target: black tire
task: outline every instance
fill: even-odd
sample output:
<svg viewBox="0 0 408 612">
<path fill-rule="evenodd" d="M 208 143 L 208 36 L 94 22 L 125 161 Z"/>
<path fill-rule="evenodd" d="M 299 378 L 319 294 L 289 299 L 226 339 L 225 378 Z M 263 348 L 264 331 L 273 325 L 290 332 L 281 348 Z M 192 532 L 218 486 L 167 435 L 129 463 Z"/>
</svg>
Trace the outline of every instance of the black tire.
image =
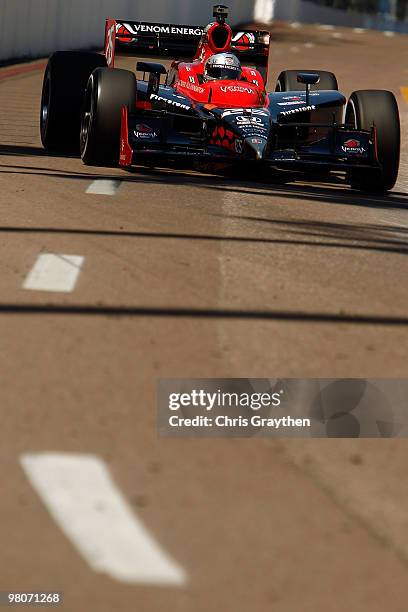
<svg viewBox="0 0 408 612">
<path fill-rule="evenodd" d="M 338 85 L 337 80 L 334 74 L 330 72 L 318 70 L 286 70 L 281 72 L 277 81 L 275 91 L 280 91 L 284 92 L 289 91 L 301 91 L 305 89 L 305 86 L 297 81 L 297 75 L 302 72 L 316 73 L 320 75 L 320 82 L 311 86 L 311 90 L 338 90 Z"/>
<path fill-rule="evenodd" d="M 397 102 L 393 93 L 383 90 L 360 90 L 352 93 L 346 109 L 346 123 L 356 129 L 371 130 L 373 123 L 376 127 L 378 161 L 383 166 L 381 170 L 374 169 L 370 170 L 353 170 L 349 176 L 352 187 L 364 191 L 381 193 L 393 188 L 398 177 L 400 154 L 400 122 Z"/>
<path fill-rule="evenodd" d="M 101 68 L 94 71 L 90 77 L 86 91 L 81 128 L 81 157 L 86 165 L 102 165 L 106 166 L 117 165 L 119 161 L 120 147 L 121 110 L 126 105 L 131 112 L 134 108 L 136 103 L 137 89 L 137 83 L 135 75 L 131 72 L 126 70 Z"/>
<path fill-rule="evenodd" d="M 96 53 L 84 52 L 56 52 L 50 58 L 44 75 L 41 104 L 40 127 L 42 144 L 46 150 L 64 153 L 79 154 L 79 145 L 81 113 L 86 87 L 90 74 L 98 67 L 106 66 L 106 58 Z"/>
</svg>

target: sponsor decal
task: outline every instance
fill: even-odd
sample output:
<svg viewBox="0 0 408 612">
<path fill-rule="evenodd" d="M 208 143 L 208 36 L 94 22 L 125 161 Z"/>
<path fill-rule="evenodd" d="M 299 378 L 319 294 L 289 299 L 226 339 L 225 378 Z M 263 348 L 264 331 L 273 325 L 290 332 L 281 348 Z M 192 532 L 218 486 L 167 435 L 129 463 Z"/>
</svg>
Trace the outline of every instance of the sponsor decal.
<svg viewBox="0 0 408 612">
<path fill-rule="evenodd" d="M 178 85 L 187 89 L 189 89 L 196 92 L 197 93 L 204 93 L 205 91 L 205 89 L 192 83 L 180 80 L 179 82 L 178 80 Z"/>
<path fill-rule="evenodd" d="M 172 106 L 186 110 L 190 110 L 191 107 L 175 100 L 165 98 L 156 94 L 151 94 L 150 99 L 153 101 L 162 102 L 171 106 Z"/>
<path fill-rule="evenodd" d="M 225 93 L 231 92 L 232 93 L 243 93 L 252 94 L 254 93 L 254 89 L 252 88 L 240 86 L 232 85 L 228 85 L 230 86 L 222 86 L 221 85 L 220 90 Z"/>
<path fill-rule="evenodd" d="M 252 109 L 236 108 L 234 109 L 225 109 L 222 113 L 221 117 L 224 118 L 228 116 L 235 115 L 241 115 L 245 114 L 247 115 L 249 114 L 257 116 L 269 117 L 269 112 L 261 109 Z"/>
<path fill-rule="evenodd" d="M 352 138 L 353 139 L 349 139 L 343 143 L 342 147 L 342 151 L 348 154 L 363 154 L 367 151 L 366 150 L 363 146 L 362 148 L 360 141 L 356 139 Z"/>
<path fill-rule="evenodd" d="M 158 134 L 149 126 L 145 124 L 138 124 L 135 126 L 134 135 L 139 139 L 152 139 L 157 138 Z"/>
<path fill-rule="evenodd" d="M 297 113 L 306 112 L 314 110 L 316 110 L 316 106 L 312 105 L 308 105 L 310 106 L 305 106 L 290 110 L 281 112 L 280 115 L 285 116 L 292 115 Z"/>
<path fill-rule="evenodd" d="M 305 101 L 299 98 L 297 101 L 292 101 L 277 103 L 279 107 L 280 106 L 287 106 L 298 105 L 303 102 Z"/>
<path fill-rule="evenodd" d="M 267 138 L 266 134 L 266 130 L 250 130 L 246 129 L 245 131 L 244 129 L 242 134 L 246 139 L 254 137 L 254 138 L 258 137 Z M 260 133 L 261 131 L 265 133 Z"/>
<path fill-rule="evenodd" d="M 115 25 L 112 25 L 110 29 L 108 30 L 107 35 L 107 39 L 106 58 L 108 66 L 110 66 L 113 64 L 114 54 L 115 29 Z"/>
<path fill-rule="evenodd" d="M 240 51 L 245 51 L 249 50 L 251 45 L 255 44 L 255 34 L 251 32 L 239 32 L 235 34 L 232 40 L 232 43 L 235 48 Z"/>
<path fill-rule="evenodd" d="M 251 143 L 255 144 L 259 144 L 260 145 L 264 142 L 266 141 L 259 138 L 251 138 Z"/>
<path fill-rule="evenodd" d="M 236 116 L 235 119 L 237 125 L 240 126 L 245 125 L 249 125 L 254 126 L 263 125 L 263 123 L 262 118 L 254 116 L 246 116 L 242 115 L 240 116 Z"/>
<path fill-rule="evenodd" d="M 236 153 L 241 154 L 243 153 L 243 140 L 241 139 L 236 139 L 235 144 L 235 149 Z"/>
<path fill-rule="evenodd" d="M 248 71 L 250 72 L 251 77 L 253 77 L 250 81 L 258 87 L 260 87 L 260 84 L 258 79 L 259 73 L 253 70 Z"/>
<path fill-rule="evenodd" d="M 216 64 L 216 68 L 231 69 L 237 72 L 237 73 L 241 71 L 240 70 L 238 66 L 233 65 L 234 60 L 231 57 L 231 60 L 232 61 L 223 63 L 224 64 L 218 63 Z"/>
<path fill-rule="evenodd" d="M 124 26 L 130 34 L 136 36 L 141 33 L 150 34 L 166 34 L 186 36 L 200 36 L 204 33 L 202 28 L 195 28 L 179 26 L 153 24 L 133 23 L 133 24 L 125 22 L 117 25 Z"/>
<path fill-rule="evenodd" d="M 124 42 L 124 43 L 128 42 L 132 42 L 132 33 L 125 27 L 126 26 L 121 24 L 117 24 L 117 33 L 116 31 L 117 38 L 120 42 Z"/>
<path fill-rule="evenodd" d="M 299 96 L 285 96 L 281 99 L 290 101 L 294 100 L 301 101 L 305 99 L 306 95 L 307 94 L 303 94 L 303 97 Z M 320 95 L 319 92 L 315 92 L 311 91 L 309 92 L 309 96 L 318 96 Z"/>
</svg>

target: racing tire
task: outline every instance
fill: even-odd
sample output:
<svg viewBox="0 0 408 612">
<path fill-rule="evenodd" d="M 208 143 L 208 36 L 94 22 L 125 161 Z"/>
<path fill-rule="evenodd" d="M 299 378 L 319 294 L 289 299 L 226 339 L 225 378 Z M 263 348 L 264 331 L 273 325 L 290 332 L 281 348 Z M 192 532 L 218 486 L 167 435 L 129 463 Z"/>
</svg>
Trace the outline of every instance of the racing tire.
<svg viewBox="0 0 408 612">
<path fill-rule="evenodd" d="M 100 68 L 91 73 L 86 91 L 81 127 L 81 158 L 86 165 L 112 166 L 119 164 L 120 148 L 120 137 L 122 108 L 127 106 L 129 111 L 133 111 L 136 103 L 137 91 L 137 82 L 134 73 L 127 70 Z"/>
<path fill-rule="evenodd" d="M 356 129 L 370 131 L 375 124 L 376 129 L 376 143 L 378 160 L 381 165 L 381 169 L 353 169 L 349 174 L 351 186 L 361 191 L 381 193 L 391 190 L 394 186 L 398 176 L 400 156 L 400 122 L 397 102 L 393 93 L 385 90 L 360 90 L 352 93 L 346 108 L 346 123 Z"/>
<path fill-rule="evenodd" d="M 79 154 L 80 129 L 81 121 L 81 113 L 86 87 L 90 74 L 98 67 L 106 66 L 106 58 L 96 53 L 84 52 L 56 52 L 49 59 L 44 76 L 41 101 L 40 124 L 41 141 L 46 150 L 60 153 Z"/>
<path fill-rule="evenodd" d="M 311 86 L 311 90 L 338 90 L 338 85 L 337 80 L 334 74 L 326 71 L 312 70 L 287 70 L 280 73 L 276 84 L 275 91 L 279 92 L 296 91 L 301 91 L 305 86 L 297 81 L 297 75 L 302 72 L 306 72 L 319 74 L 320 78 L 319 83 Z"/>
</svg>

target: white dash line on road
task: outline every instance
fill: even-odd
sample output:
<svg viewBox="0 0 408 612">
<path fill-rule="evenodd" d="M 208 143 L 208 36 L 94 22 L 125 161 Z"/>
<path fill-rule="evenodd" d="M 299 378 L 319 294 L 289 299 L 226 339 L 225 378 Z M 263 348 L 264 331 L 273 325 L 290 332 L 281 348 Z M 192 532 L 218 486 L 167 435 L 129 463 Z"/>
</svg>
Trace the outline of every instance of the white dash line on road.
<svg viewBox="0 0 408 612">
<path fill-rule="evenodd" d="M 95 195 L 99 195 L 114 196 L 122 184 L 120 180 L 100 179 L 95 179 L 91 184 L 86 191 L 87 194 Z"/>
<path fill-rule="evenodd" d="M 21 455 L 20 460 L 23 469 L 30 483 L 42 500 L 54 520 L 94 571 L 107 574 L 114 579 L 127 583 L 174 586 L 179 588 L 187 582 L 186 572 L 161 547 L 134 512 L 112 479 L 110 472 L 104 461 L 94 455 L 63 453 L 36 453 Z"/>
<path fill-rule="evenodd" d="M 85 258 L 81 256 L 60 254 L 50 254 L 44 253 L 39 255 L 34 265 L 27 276 L 23 284 L 23 289 L 30 290 L 68 293 L 73 291 L 77 281 Z"/>
</svg>

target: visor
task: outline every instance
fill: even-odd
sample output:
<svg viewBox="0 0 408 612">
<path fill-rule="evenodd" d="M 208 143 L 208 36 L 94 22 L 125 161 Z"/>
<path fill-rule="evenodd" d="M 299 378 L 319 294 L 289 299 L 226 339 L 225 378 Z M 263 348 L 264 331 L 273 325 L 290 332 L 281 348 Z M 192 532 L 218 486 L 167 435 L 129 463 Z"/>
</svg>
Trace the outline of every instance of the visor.
<svg viewBox="0 0 408 612">
<path fill-rule="evenodd" d="M 208 67 L 207 72 L 207 76 L 215 79 L 226 80 L 238 80 L 241 75 L 241 70 L 235 67 L 224 65 L 226 66 L 214 66 Z"/>
</svg>

